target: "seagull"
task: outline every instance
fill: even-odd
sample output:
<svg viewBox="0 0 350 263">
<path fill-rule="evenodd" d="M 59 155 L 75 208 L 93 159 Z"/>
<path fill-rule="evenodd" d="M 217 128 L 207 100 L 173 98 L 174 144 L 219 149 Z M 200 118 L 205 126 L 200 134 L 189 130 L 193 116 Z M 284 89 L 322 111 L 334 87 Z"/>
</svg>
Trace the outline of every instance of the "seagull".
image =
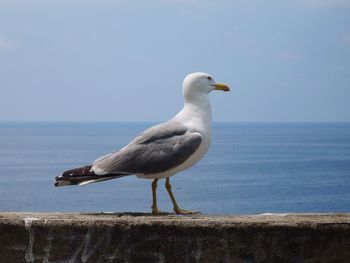
<svg viewBox="0 0 350 263">
<path fill-rule="evenodd" d="M 213 77 L 208 73 L 196 72 L 186 76 L 183 82 L 183 89 L 184 105 L 181 111 L 174 117 L 168 121 L 151 127 L 141 133 L 123 148 L 118 151 L 105 155 L 99 158 L 90 165 L 69 170 L 64 172 L 55 178 L 54 186 L 79 185 L 84 185 L 122 177 L 131 175 L 135 175 L 140 178 L 152 179 L 152 214 L 161 214 L 165 213 L 158 209 L 157 202 L 157 184 L 159 179 L 165 179 L 165 187 L 173 204 L 173 209 L 176 214 L 188 214 L 199 213 L 193 211 L 181 209 L 177 203 L 170 184 L 170 177 L 182 171 L 191 167 L 195 164 L 205 155 L 209 148 L 211 143 L 211 132 L 212 118 L 211 107 L 208 95 L 212 90 L 229 91 L 230 89 L 226 84 L 216 83 Z"/>
</svg>

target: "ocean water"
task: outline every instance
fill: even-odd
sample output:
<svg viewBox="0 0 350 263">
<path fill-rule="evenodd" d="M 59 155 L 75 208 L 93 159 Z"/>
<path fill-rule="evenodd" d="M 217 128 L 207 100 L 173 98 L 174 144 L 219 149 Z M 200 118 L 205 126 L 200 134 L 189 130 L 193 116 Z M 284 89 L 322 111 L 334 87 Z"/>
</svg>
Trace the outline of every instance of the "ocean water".
<svg viewBox="0 0 350 263">
<path fill-rule="evenodd" d="M 308 212 L 350 212 L 350 123 L 304 123 L 300 124 L 246 123 L 215 123 L 213 129 L 213 143 L 207 155 L 194 167 L 177 175 L 171 179 L 175 196 L 182 208 L 200 211 L 205 214 L 242 214 Z M 105 212 L 149 212 L 151 204 L 151 181 L 132 176 L 85 186 L 53 187 L 53 178 L 64 170 L 88 164 L 103 154 L 116 150 L 122 147 L 141 131 L 152 124 L 146 123 L 4 123 L 0 124 L 0 211 L 62 211 Z M 158 185 L 158 204 L 160 209 L 172 212 L 172 205 L 161 180 Z"/>
</svg>

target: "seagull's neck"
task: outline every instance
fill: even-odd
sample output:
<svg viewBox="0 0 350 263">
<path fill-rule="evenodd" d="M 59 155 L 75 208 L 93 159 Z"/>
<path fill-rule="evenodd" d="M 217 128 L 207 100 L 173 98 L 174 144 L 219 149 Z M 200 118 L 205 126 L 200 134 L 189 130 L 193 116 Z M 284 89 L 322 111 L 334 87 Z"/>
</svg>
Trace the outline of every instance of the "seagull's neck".
<svg viewBox="0 0 350 263">
<path fill-rule="evenodd" d="M 190 100 L 185 100 L 184 106 L 182 110 L 175 116 L 175 118 L 194 127 L 196 127 L 200 130 L 205 130 L 209 132 L 211 131 L 211 122 L 212 118 L 210 101 L 207 94 L 203 94 L 197 97 Z"/>
</svg>

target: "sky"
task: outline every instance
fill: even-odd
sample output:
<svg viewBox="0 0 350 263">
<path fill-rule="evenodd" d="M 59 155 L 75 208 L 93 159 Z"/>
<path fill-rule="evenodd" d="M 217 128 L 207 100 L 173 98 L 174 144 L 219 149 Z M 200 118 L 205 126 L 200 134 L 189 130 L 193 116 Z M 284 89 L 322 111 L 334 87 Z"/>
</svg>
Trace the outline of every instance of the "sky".
<svg viewBox="0 0 350 263">
<path fill-rule="evenodd" d="M 216 81 L 228 84 L 231 88 L 231 93 L 215 92 L 210 93 L 214 121 L 247 122 L 327 122 L 350 121 L 350 0 L 268 0 L 264 1 L 258 0 L 152 0 L 146 1 L 128 0 L 0 0 L 0 121 L 164 121 L 176 114 L 183 107 L 182 82 L 186 74 L 199 71 L 211 73 Z"/>
</svg>

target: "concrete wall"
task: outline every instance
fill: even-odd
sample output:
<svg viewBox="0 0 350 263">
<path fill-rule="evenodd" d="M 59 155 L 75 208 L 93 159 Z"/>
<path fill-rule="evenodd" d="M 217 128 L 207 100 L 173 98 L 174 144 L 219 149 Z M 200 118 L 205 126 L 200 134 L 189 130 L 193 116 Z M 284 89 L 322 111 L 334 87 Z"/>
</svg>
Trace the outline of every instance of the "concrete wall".
<svg viewBox="0 0 350 263">
<path fill-rule="evenodd" d="M 98 214 L 56 213 L 0 213 L 0 262 L 134 262 L 316 262 L 350 262 L 350 214 L 306 214 L 238 216 L 229 216 L 225 217 L 200 215 L 196 216 L 177 216 L 173 215 L 155 216 L 144 214 Z"/>
</svg>

